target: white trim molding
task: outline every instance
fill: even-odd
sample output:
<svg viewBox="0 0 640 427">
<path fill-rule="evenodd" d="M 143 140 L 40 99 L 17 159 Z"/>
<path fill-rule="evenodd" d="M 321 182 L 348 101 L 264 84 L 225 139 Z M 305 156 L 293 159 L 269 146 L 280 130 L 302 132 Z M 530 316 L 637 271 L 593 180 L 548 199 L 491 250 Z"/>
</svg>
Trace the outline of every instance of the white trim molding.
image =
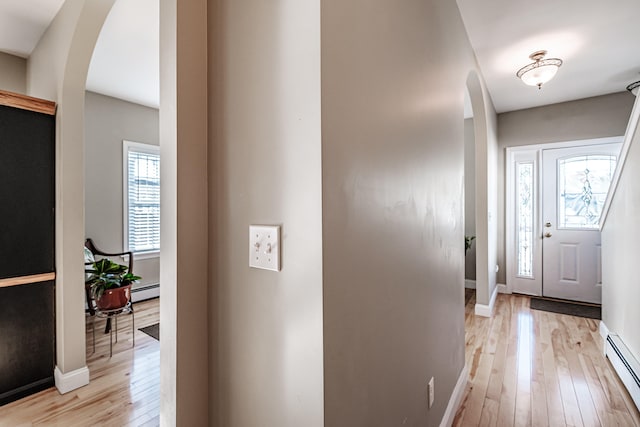
<svg viewBox="0 0 640 427">
<path fill-rule="evenodd" d="M 54 372 L 54 379 L 56 387 L 61 394 L 64 394 L 89 384 L 90 375 L 89 370 L 86 366 L 82 368 L 66 373 L 62 373 L 58 366 L 56 366 Z"/>
<path fill-rule="evenodd" d="M 447 427 L 452 425 L 458 408 L 462 401 L 468 380 L 469 370 L 467 365 L 465 365 L 462 370 L 455 386 L 440 424 L 440 427 Z"/>
<path fill-rule="evenodd" d="M 465 288 L 470 289 L 476 289 L 476 280 L 469 279 L 465 279 Z"/>
<path fill-rule="evenodd" d="M 495 305 L 495 301 L 497 297 L 498 290 L 498 286 L 495 286 L 494 288 L 488 305 L 476 303 L 475 308 L 475 315 L 486 317 L 492 317 L 494 305 Z"/>
<path fill-rule="evenodd" d="M 614 172 L 601 214 L 600 221 L 600 230 L 606 222 L 612 201 L 618 186 L 621 174 L 624 168 L 629 150 L 636 133 L 640 127 L 639 123 L 640 119 L 640 96 L 637 96 L 635 101 L 625 133 L 621 150 L 618 160 L 616 168 Z"/>
<path fill-rule="evenodd" d="M 602 347 L 602 352 L 605 357 L 607 353 L 607 344 L 606 346 L 607 340 L 608 335 L 609 337 L 610 331 L 608 327 L 607 327 L 605 323 L 601 319 L 599 326 L 599 333 L 602 338 L 604 343 Z"/>
<path fill-rule="evenodd" d="M 599 326 L 599 334 L 605 341 L 610 333 L 610 332 L 604 321 L 601 320 Z"/>
<path fill-rule="evenodd" d="M 508 288 L 506 284 L 503 284 L 499 283 L 496 285 L 497 291 L 498 293 L 505 294 L 510 294 L 512 293 Z"/>
</svg>

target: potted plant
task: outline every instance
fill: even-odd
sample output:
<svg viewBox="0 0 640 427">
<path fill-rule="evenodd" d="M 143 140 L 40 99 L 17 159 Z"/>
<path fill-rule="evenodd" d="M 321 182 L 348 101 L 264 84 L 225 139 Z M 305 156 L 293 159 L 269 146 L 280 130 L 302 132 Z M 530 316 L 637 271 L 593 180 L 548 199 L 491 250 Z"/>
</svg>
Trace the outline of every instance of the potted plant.
<svg viewBox="0 0 640 427">
<path fill-rule="evenodd" d="M 116 263 L 106 258 L 94 262 L 87 271 L 90 275 L 86 283 L 90 288 L 92 297 L 96 303 L 97 308 L 101 310 L 113 310 L 123 308 L 130 301 L 131 285 L 142 278 L 127 271 L 127 267 Z"/>
</svg>

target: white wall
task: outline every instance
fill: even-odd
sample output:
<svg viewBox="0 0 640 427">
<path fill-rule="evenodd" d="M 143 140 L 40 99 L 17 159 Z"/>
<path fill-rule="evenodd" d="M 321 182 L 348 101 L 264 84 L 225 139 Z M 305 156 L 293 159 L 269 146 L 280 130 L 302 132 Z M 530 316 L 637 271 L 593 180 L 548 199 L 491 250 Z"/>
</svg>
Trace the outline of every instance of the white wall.
<svg viewBox="0 0 640 427">
<path fill-rule="evenodd" d="M 475 147 L 475 138 L 473 117 L 464 121 L 464 165 L 465 187 L 465 236 L 476 236 L 476 213 L 475 184 L 476 180 L 475 159 L 476 152 Z M 474 240 L 470 249 L 466 252 L 465 259 L 465 279 L 476 280 L 476 242 Z"/>
<path fill-rule="evenodd" d="M 0 90 L 4 90 L 22 94 L 26 93 L 26 68 L 27 63 L 25 59 L 2 52 L 0 52 Z"/>
<path fill-rule="evenodd" d="M 120 252 L 124 249 L 123 234 L 123 140 L 145 143 L 158 146 L 159 140 L 159 110 L 91 92 L 86 92 L 85 107 L 85 236 L 92 239 L 98 247 L 107 252 Z M 143 278 L 136 287 L 159 283 L 159 257 L 149 259 L 134 259 L 134 272 Z M 113 259 L 120 264 L 127 263 L 122 259 Z"/>
<path fill-rule="evenodd" d="M 498 114 L 498 147 L 497 164 L 499 169 L 498 176 L 498 263 L 500 267 L 497 279 L 498 283 L 506 283 L 505 240 L 505 174 L 506 170 L 505 157 L 506 148 L 517 146 L 599 138 L 603 137 L 620 136 L 624 134 L 634 99 L 627 91 L 613 94 L 505 113 Z"/>
<path fill-rule="evenodd" d="M 611 333 L 618 334 L 637 359 L 640 360 L 640 311 L 637 306 L 640 299 L 640 287 L 638 283 L 638 250 L 640 231 L 640 174 L 640 123 L 636 128 L 609 212 L 602 229 L 602 270 L 603 276 L 602 299 L 602 319 Z M 640 115 L 640 97 L 636 103 L 636 113 Z"/>
<path fill-rule="evenodd" d="M 475 144 L 475 214 L 476 238 L 475 242 L 476 250 L 476 313 L 490 317 L 492 309 L 491 302 L 496 290 L 497 228 L 497 173 L 496 169 L 497 153 L 497 122 L 495 110 L 482 79 L 476 71 L 469 73 L 466 83 L 470 98 L 474 116 L 473 125 Z"/>
<path fill-rule="evenodd" d="M 84 242 L 84 134 L 83 125 L 85 84 L 88 66 L 96 40 L 103 22 L 115 0 L 67 0 L 64 4 L 30 56 L 27 65 L 27 89 L 28 95 L 57 101 L 56 128 L 56 369 L 56 384 L 60 390 L 68 391 L 67 386 L 73 388 L 80 386 L 89 380 L 85 354 L 84 269 L 82 250 Z"/>
<path fill-rule="evenodd" d="M 161 169 L 161 236 L 162 248 L 160 262 L 162 297 L 160 301 L 160 367 L 160 424 L 164 426 L 209 426 L 210 409 L 214 406 L 209 399 L 209 372 L 216 372 L 215 362 L 211 363 L 210 354 L 215 354 L 215 340 L 211 340 L 209 331 L 216 331 L 218 324 L 208 325 L 217 313 L 215 302 L 209 299 L 214 292 L 211 276 L 215 270 L 214 261 L 210 258 L 209 223 L 213 226 L 215 210 L 210 209 L 208 195 L 208 103 L 207 0 L 160 0 L 160 144 L 162 164 Z"/>
<path fill-rule="evenodd" d="M 210 214 L 215 226 L 211 231 L 212 271 L 216 281 L 216 316 L 211 319 L 212 341 L 217 340 L 218 355 L 211 358 L 218 371 L 212 379 L 212 394 L 218 409 L 212 411 L 212 418 L 220 427 L 249 426 L 307 427 L 323 426 L 322 233 L 320 99 L 320 0 L 219 0 L 210 4 L 210 71 L 211 97 L 210 128 L 211 136 L 210 165 L 212 177 Z M 248 232 L 250 224 L 282 224 L 282 270 L 277 272 L 248 268 Z"/>
</svg>

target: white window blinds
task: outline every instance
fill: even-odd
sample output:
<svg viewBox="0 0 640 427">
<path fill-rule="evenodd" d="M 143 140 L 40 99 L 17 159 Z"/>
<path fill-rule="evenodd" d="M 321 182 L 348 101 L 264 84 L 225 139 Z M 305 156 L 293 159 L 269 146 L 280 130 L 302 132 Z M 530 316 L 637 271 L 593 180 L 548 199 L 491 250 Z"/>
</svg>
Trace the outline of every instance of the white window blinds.
<svg viewBox="0 0 640 427">
<path fill-rule="evenodd" d="M 128 246 L 128 250 L 134 253 L 160 251 L 160 159 L 158 147 L 149 145 L 124 141 L 124 148 L 126 172 L 125 183 L 125 241 Z"/>
</svg>

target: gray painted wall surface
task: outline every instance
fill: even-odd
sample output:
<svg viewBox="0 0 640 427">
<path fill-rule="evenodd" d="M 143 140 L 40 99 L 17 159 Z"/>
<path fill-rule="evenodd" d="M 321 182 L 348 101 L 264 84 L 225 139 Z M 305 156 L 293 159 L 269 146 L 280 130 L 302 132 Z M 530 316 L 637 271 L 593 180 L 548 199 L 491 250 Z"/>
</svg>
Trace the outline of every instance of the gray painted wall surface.
<svg viewBox="0 0 640 427">
<path fill-rule="evenodd" d="M 210 94 L 210 122 L 211 142 L 209 170 L 212 176 L 210 188 L 211 247 L 213 251 L 211 273 L 215 278 L 217 310 L 212 317 L 210 329 L 218 353 L 212 356 L 215 388 L 212 392 L 219 409 L 212 412 L 213 420 L 221 427 L 275 426 L 282 427 L 321 427 L 323 422 L 322 227 L 320 80 L 320 0 L 218 0 L 210 4 Z M 250 224 L 282 224 L 282 270 L 278 272 L 248 268 L 248 233 Z"/>
<path fill-rule="evenodd" d="M 500 268 L 497 279 L 498 283 L 506 283 L 505 240 L 505 173 L 506 169 L 505 156 L 507 147 L 589 139 L 624 135 L 635 97 L 626 92 L 612 94 L 529 109 L 498 114 L 498 142 L 499 146 L 498 159 L 499 170 L 498 183 L 498 263 Z"/>
<path fill-rule="evenodd" d="M 322 2 L 322 135 L 323 206 L 325 426 L 438 426 L 464 363 L 463 285 L 464 277 L 464 135 L 463 108 L 464 90 L 468 74 L 474 68 L 473 57 L 455 2 L 427 0 L 384 2 L 329 0 Z M 436 401 L 430 410 L 426 404 L 426 383 L 435 376 Z"/>
<path fill-rule="evenodd" d="M 464 161 L 465 189 L 465 236 L 476 236 L 476 222 L 475 218 L 476 212 L 475 206 L 476 202 L 475 193 L 475 184 L 476 180 L 475 173 L 475 146 L 474 125 L 473 118 L 464 120 Z M 466 252 L 465 259 L 465 279 L 476 280 L 476 242 L 474 240 L 470 249 Z"/>
<path fill-rule="evenodd" d="M 638 236 L 640 236 L 640 180 L 640 129 L 638 129 L 630 147 L 610 209 L 602 230 L 602 268 L 603 280 L 602 309 L 603 321 L 611 333 L 619 335 L 634 355 L 636 360 L 640 360 L 640 311 L 637 306 L 640 299 L 640 287 L 637 280 L 638 250 Z"/>
<path fill-rule="evenodd" d="M 108 252 L 119 252 L 123 250 L 123 179 L 122 140 L 159 145 L 159 127 L 158 110 L 87 91 L 85 99 L 85 223 L 86 237 L 91 237 L 99 248 Z M 159 283 L 159 258 L 141 259 L 134 259 L 134 272 L 143 278 L 136 287 Z M 121 258 L 113 260 L 122 264 L 125 260 Z"/>
<path fill-rule="evenodd" d="M 6 53 L 0 52 L 0 89 L 22 94 L 26 94 L 26 77 L 27 61 L 23 58 L 12 55 Z"/>
</svg>

